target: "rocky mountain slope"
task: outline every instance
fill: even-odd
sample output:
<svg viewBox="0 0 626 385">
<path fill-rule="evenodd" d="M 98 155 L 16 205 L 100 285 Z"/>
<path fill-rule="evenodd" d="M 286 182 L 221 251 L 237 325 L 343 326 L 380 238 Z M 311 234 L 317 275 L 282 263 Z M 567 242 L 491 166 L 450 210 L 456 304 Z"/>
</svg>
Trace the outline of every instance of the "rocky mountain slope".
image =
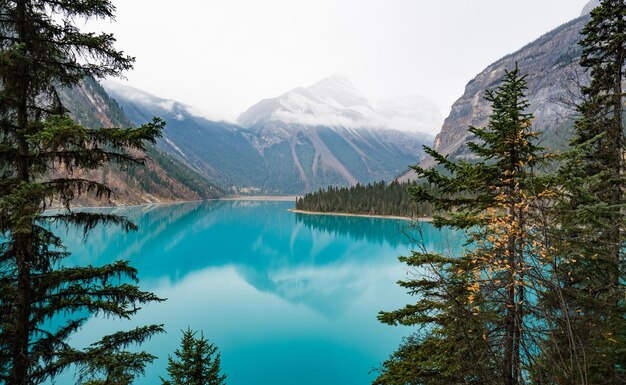
<svg viewBox="0 0 626 385">
<path fill-rule="evenodd" d="M 466 145 L 467 141 L 472 139 L 466 130 L 470 126 L 485 126 L 491 111 L 488 102 L 484 100 L 485 90 L 496 88 L 505 70 L 514 68 L 517 63 L 523 73 L 527 74 L 528 87 L 527 94 L 530 104 L 529 110 L 536 116 L 533 122 L 534 129 L 543 133 L 542 138 L 547 147 L 558 148 L 567 143 L 574 113 L 571 103 L 579 98 L 577 82 L 586 82 L 586 77 L 578 63 L 581 51 L 577 43 L 580 39 L 580 32 L 589 19 L 588 13 L 598 1 L 593 0 L 584 8 L 582 16 L 553 30 L 514 53 L 506 56 L 492 64 L 468 83 L 463 96 L 454 103 L 450 114 L 446 119 L 440 132 L 435 139 L 434 148 L 440 153 L 456 158 L 471 158 Z M 420 162 L 422 166 L 430 167 L 435 164 L 429 157 Z M 409 180 L 414 178 L 414 174 L 410 173 L 403 176 L 400 180 Z"/>
<path fill-rule="evenodd" d="M 85 196 L 77 200 L 76 204 L 86 206 L 143 204 L 148 203 L 196 200 L 217 197 L 222 193 L 201 174 L 190 169 L 179 161 L 153 146 L 149 146 L 145 155 L 149 158 L 145 166 L 136 166 L 123 169 L 113 166 L 108 166 L 102 169 L 85 173 L 87 177 L 108 183 L 116 194 L 110 201 L 100 200 Z M 87 127 L 132 126 L 131 122 L 119 106 L 94 79 L 85 79 L 77 88 L 63 90 L 60 96 L 65 106 L 69 109 L 70 113 L 77 122 Z M 62 173 L 63 169 L 56 172 Z"/>
<path fill-rule="evenodd" d="M 397 102 L 389 101 L 380 108 L 363 96 L 348 79 L 338 76 L 331 76 L 307 88 L 296 88 L 276 98 L 263 100 L 240 115 L 238 123 L 254 134 L 252 139 L 255 146 L 277 169 L 278 167 L 305 191 L 311 191 L 327 185 L 345 185 L 391 179 L 404 171 L 408 165 L 420 159 L 422 154 L 422 145 L 429 142 L 430 138 L 422 132 L 437 126 L 441 119 L 438 107 L 426 98 L 415 97 L 403 105 Z"/>
<path fill-rule="evenodd" d="M 297 194 L 331 185 L 349 185 L 393 178 L 405 171 L 407 166 L 420 160 L 422 144 L 430 142 L 430 137 L 418 131 L 438 126 L 438 107 L 424 98 L 414 97 L 400 102 L 393 100 L 370 102 L 357 91 L 348 80 L 335 76 L 307 88 L 297 88 L 277 98 L 264 100 L 242 113 L 237 125 L 209 120 L 191 107 L 172 100 L 162 99 L 133 88 L 110 82 L 104 82 L 105 88 L 121 105 L 130 118 L 137 123 L 151 116 L 159 116 L 168 122 L 160 148 L 236 193 Z"/>
<path fill-rule="evenodd" d="M 233 189 L 233 187 L 263 186 L 269 177 L 264 159 L 248 140 L 247 131 L 236 125 L 209 120 L 191 107 L 173 100 L 163 99 L 137 89 L 106 80 L 103 84 L 109 94 L 119 102 L 127 116 L 136 124 L 147 121 L 154 116 L 160 117 L 167 123 L 162 137 L 158 142 L 158 147 L 196 171 L 215 181 L 222 187 L 232 193 L 238 193 L 240 189 Z"/>
</svg>

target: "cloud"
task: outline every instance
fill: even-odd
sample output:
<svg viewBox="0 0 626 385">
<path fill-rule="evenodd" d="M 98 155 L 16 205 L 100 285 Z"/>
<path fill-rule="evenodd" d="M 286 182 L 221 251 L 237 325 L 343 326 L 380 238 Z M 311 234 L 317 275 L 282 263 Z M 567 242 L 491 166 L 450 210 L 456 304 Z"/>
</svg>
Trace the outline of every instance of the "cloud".
<svg viewBox="0 0 626 385">
<path fill-rule="evenodd" d="M 418 93 L 428 96 L 441 106 L 445 117 L 453 102 L 462 95 L 465 84 L 495 60 L 514 51 L 557 26 L 578 16 L 588 0 L 527 0 L 522 7 L 515 2 L 498 0 L 446 0 L 436 1 L 390 0 L 385 2 L 378 0 L 206 0 L 179 0 L 175 6 L 165 0 L 117 1 L 117 22 L 90 23 L 94 30 L 113 31 L 118 41 L 117 47 L 138 58 L 134 70 L 125 74 L 136 87 L 212 112 L 212 116 L 232 120 L 242 111 L 261 100 L 301 84 L 309 84 L 330 73 L 340 71 L 350 77 L 367 95 L 382 96 Z M 524 28 L 511 28 L 510 13 L 514 6 L 517 20 L 525 20 Z M 151 17 L 145 17 L 148 8 Z"/>
</svg>

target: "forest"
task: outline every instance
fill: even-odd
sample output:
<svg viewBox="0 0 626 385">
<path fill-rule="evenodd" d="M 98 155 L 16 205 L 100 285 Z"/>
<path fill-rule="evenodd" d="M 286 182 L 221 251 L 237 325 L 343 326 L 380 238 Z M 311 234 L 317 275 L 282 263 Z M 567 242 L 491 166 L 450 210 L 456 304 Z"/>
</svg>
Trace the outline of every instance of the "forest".
<svg viewBox="0 0 626 385">
<path fill-rule="evenodd" d="M 419 181 L 410 185 L 393 182 L 318 191 L 297 200 L 298 210 L 431 217 L 433 226 L 461 231 L 466 239 L 460 254 L 437 253 L 422 246 L 399 258 L 407 273 L 399 283 L 415 300 L 401 308 L 381 311 L 377 319 L 384 324 L 409 326 L 412 332 L 378 370 L 374 385 L 620 385 L 626 384 L 626 149 L 624 109 L 626 70 L 626 1 L 602 0 L 581 35 L 582 56 L 579 61 L 589 80 L 579 84 L 582 98 L 577 105 L 573 137 L 567 150 L 555 155 L 541 146 L 541 132 L 534 131 L 524 68 L 510 68 L 484 96 L 491 106 L 489 122 L 485 127 L 470 127 L 472 161 L 449 158 L 428 147 L 425 152 L 439 165 L 430 169 L 412 165 Z M 60 375 L 71 370 L 78 385 L 130 385 L 157 359 L 139 346 L 165 330 L 164 325 L 151 323 L 108 334 L 87 346 L 76 344 L 75 338 L 91 317 L 132 320 L 145 306 L 167 300 L 139 286 L 139 272 L 123 259 L 100 265 L 64 265 L 70 254 L 54 228 L 75 228 L 85 237 L 98 226 L 116 226 L 128 232 L 138 230 L 134 222 L 116 212 L 75 210 L 72 204 L 80 195 L 108 198 L 113 193 L 105 178 L 91 180 L 82 172 L 112 167 L 139 172 L 152 145 L 161 135 L 166 123 L 158 118 L 137 127 L 87 128 L 73 121 L 59 97 L 59 87 L 73 87 L 86 77 L 118 76 L 132 68 L 136 59 L 115 48 L 114 36 L 81 31 L 84 21 L 114 18 L 115 8 L 109 0 L 18 0 L 0 2 L 0 385 L 30 385 L 54 383 Z M 163 384 L 225 384 L 219 349 L 200 332 L 183 330 L 180 348 L 172 347 Z M 200 191 L 207 186 L 192 173 L 183 176 Z"/>
<path fill-rule="evenodd" d="M 579 42 L 582 49 L 580 64 L 587 72 L 590 81 L 579 83 L 582 98 L 576 106 L 575 131 L 567 151 L 555 154 L 540 146 L 542 134 L 533 130 L 533 115 L 525 95 L 527 88 L 526 75 L 521 68 L 512 68 L 505 72 L 498 86 L 485 92 L 492 109 L 487 126 L 468 128 L 473 139 L 467 145 L 477 162 L 451 159 L 430 148 L 425 149 L 439 167 L 429 168 L 413 167 L 423 185 L 412 187 L 413 201 L 432 205 L 434 226 L 463 230 L 467 238 L 463 251 L 457 255 L 438 253 L 422 248 L 400 258 L 414 273 L 400 283 L 417 301 L 399 309 L 380 312 L 379 321 L 392 325 L 410 325 L 418 328 L 383 365 L 374 384 L 505 384 L 623 384 L 626 380 L 625 200 L 624 79 L 626 44 L 626 2 L 605 0 L 593 10 Z"/>
<path fill-rule="evenodd" d="M 325 190 L 321 189 L 316 192 L 306 194 L 296 200 L 296 209 L 301 211 L 332 213 L 342 213 L 391 216 L 399 216 L 411 218 L 417 218 L 430 217 L 432 213 L 431 206 L 428 202 L 415 202 L 408 191 L 415 188 L 418 183 L 401 183 L 394 181 L 388 184 L 383 181 L 374 183 L 365 185 L 358 184 L 350 187 L 330 187 Z"/>
</svg>

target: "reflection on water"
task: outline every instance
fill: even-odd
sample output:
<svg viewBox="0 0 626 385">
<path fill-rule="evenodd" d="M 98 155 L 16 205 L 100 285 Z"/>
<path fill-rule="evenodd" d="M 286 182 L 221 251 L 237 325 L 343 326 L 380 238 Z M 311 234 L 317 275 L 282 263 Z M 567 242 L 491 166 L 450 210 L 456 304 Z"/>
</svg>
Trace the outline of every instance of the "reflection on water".
<svg viewBox="0 0 626 385">
<path fill-rule="evenodd" d="M 142 288 L 169 299 L 164 303 L 149 305 L 130 324 L 111 320 L 92 319 L 75 342 L 84 345 L 95 339 L 97 335 L 145 323 L 164 323 L 168 334 L 155 338 L 143 347 L 162 358 L 147 370 L 147 374 L 138 384 L 156 384 L 165 367 L 167 355 L 177 347 L 181 329 L 200 329 L 221 348 L 229 384 L 346 384 L 369 383 L 373 376 L 367 373 L 390 354 L 408 331 L 379 324 L 375 317 L 379 310 L 396 308 L 412 300 L 394 283 L 406 275 L 404 267 L 397 262 L 397 255 L 406 255 L 414 245 L 407 233 L 418 239 L 421 235 L 410 228 L 410 222 L 367 218 L 297 215 L 287 211 L 293 203 L 277 202 L 201 202 L 185 204 L 148 206 L 110 210 L 133 219 L 141 227 L 138 232 L 128 234 L 113 228 L 97 228 L 83 245 L 80 235 L 66 234 L 66 244 L 74 254 L 70 263 L 100 265 L 117 258 L 130 259 L 140 273 Z M 436 231 L 428 224 L 422 224 L 420 233 L 428 247 L 446 246 L 449 238 L 454 242 L 454 234 Z"/>
<path fill-rule="evenodd" d="M 366 240 L 370 243 L 376 243 L 380 245 L 389 244 L 395 246 L 410 245 L 416 248 L 424 246 L 428 249 L 443 251 L 448 248 L 457 248 L 462 240 L 456 236 L 445 238 L 456 233 L 448 232 L 443 233 L 426 222 L 417 223 L 404 220 L 385 219 L 353 216 L 313 215 L 295 213 L 297 222 L 304 224 L 310 231 L 323 231 L 336 236 L 348 237 L 354 240 Z"/>
</svg>

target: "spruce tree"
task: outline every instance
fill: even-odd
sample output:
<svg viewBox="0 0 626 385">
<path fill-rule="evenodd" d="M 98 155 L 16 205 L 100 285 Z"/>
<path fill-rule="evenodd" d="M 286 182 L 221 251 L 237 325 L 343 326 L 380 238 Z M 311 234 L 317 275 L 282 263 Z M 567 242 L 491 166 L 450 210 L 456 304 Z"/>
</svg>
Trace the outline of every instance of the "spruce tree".
<svg viewBox="0 0 626 385">
<path fill-rule="evenodd" d="M 584 100 L 579 105 L 572 148 L 556 178 L 562 191 L 555 207 L 553 234 L 558 247 L 554 268 L 555 288 L 544 296 L 544 303 L 560 316 L 552 325 L 554 332 L 544 344 L 549 352 L 545 358 L 546 371 L 552 371 L 551 383 L 582 384 L 614 384 L 626 382 L 626 376 L 625 241 L 625 184 L 624 91 L 626 56 L 626 2 L 622 0 L 604 0 L 592 11 L 590 21 L 582 31 L 580 64 L 587 72 L 591 81 L 580 89 Z"/>
<path fill-rule="evenodd" d="M 388 323 L 418 323 L 427 333 L 413 350 L 419 352 L 420 365 L 425 365 L 435 371 L 426 378 L 420 377 L 404 383 L 439 384 L 437 377 L 442 376 L 452 384 L 496 384 L 515 385 L 525 383 L 534 373 L 535 332 L 530 324 L 537 317 L 531 304 L 541 285 L 531 283 L 540 275 L 542 259 L 546 257 L 530 214 L 531 206 L 542 203 L 541 191 L 536 188 L 534 169 L 543 158 L 542 149 L 535 144 L 537 133 L 531 131 L 532 115 L 527 112 L 529 104 L 524 95 L 526 88 L 525 76 L 517 68 L 506 72 L 498 89 L 486 91 L 486 99 L 491 102 L 492 112 L 487 127 L 468 129 L 477 138 L 467 145 L 478 158 L 478 162 L 453 161 L 426 147 L 426 151 L 440 164 L 438 168 L 428 169 L 413 167 L 420 178 L 430 184 L 430 188 L 418 185 L 411 189 L 416 203 L 426 202 L 432 205 L 436 213 L 433 222 L 436 227 L 448 227 L 466 232 L 468 241 L 461 255 L 446 257 L 422 251 L 405 260 L 419 272 L 415 279 L 401 284 L 421 299 L 417 303 L 395 312 L 381 314 L 380 319 Z M 381 378 L 388 377 L 395 367 L 387 365 Z"/>
<path fill-rule="evenodd" d="M 58 97 L 58 87 L 73 87 L 86 77 L 116 76 L 132 67 L 133 59 L 114 48 L 113 35 L 82 32 L 78 26 L 92 19 L 112 19 L 115 8 L 109 0 L 15 0 L 0 2 L 0 240 L 0 384 L 29 385 L 49 381 L 66 370 L 78 369 L 78 380 L 91 383 L 129 384 L 154 357 L 145 353 L 132 353 L 125 350 L 130 345 L 140 343 L 161 330 L 161 326 L 148 326 L 107 336 L 84 349 L 73 348 L 68 342 L 91 315 L 130 319 L 143 304 L 160 300 L 151 293 L 140 290 L 136 284 L 138 272 L 123 261 L 99 267 L 90 266 L 74 267 L 64 262 L 69 253 L 53 230 L 65 226 L 80 229 L 85 235 L 97 225 L 112 224 L 131 230 L 136 227 L 125 218 L 111 214 L 73 211 L 70 206 L 74 198 L 83 194 L 92 194 L 98 197 L 111 197 L 111 189 L 100 182 L 77 176 L 76 171 L 95 169 L 114 162 L 123 166 L 143 163 L 139 155 L 146 141 L 153 142 L 160 134 L 162 123 L 158 120 L 137 128 L 88 128 L 75 124 L 69 116 L 72 106 L 63 106 Z M 63 177 L 51 177 L 52 171 L 63 172 Z M 46 211 L 51 205 L 60 206 L 59 211 Z"/>
<path fill-rule="evenodd" d="M 221 374 L 221 356 L 217 347 L 211 343 L 201 334 L 199 338 L 195 337 L 196 333 L 189 329 L 183 332 L 180 349 L 177 349 L 174 354 L 175 358 L 169 356 L 167 370 L 170 380 L 161 379 L 163 385 L 225 385 L 226 375 Z"/>
<path fill-rule="evenodd" d="M 572 144 L 576 146 L 588 144 L 583 163 L 583 169 L 588 179 L 589 195 L 576 197 L 581 202 L 576 202 L 577 206 L 591 213 L 591 220 L 600 224 L 597 240 L 603 245 L 603 253 L 606 257 L 609 280 L 608 291 L 614 304 L 619 297 L 620 285 L 620 264 L 623 260 L 624 250 L 624 168 L 626 145 L 624 134 L 624 85 L 626 70 L 626 0 L 603 0 L 599 6 L 592 11 L 590 21 L 583 30 L 583 38 L 579 43 L 583 48 L 580 64 L 590 75 L 590 85 L 580 88 L 585 101 L 578 106 L 580 117 L 575 123 L 576 134 Z"/>
<path fill-rule="evenodd" d="M 446 256 L 422 250 L 407 257 L 401 257 L 400 260 L 419 273 L 419 277 L 398 283 L 418 298 L 416 303 L 391 312 L 383 312 L 378 316 L 381 322 L 391 325 L 415 326 L 419 331 L 407 338 L 394 354 L 384 362 L 378 377 L 374 382 L 375 385 L 452 385 L 458 384 L 477 385 L 501 384 L 501 361 L 495 360 L 493 355 L 484 353 L 489 352 L 489 342 L 484 337 L 489 333 L 483 322 L 485 313 L 478 317 L 473 310 L 483 302 L 480 296 L 468 297 L 468 289 L 471 285 L 471 275 L 467 273 L 471 268 L 471 260 L 457 256 Z"/>
</svg>

